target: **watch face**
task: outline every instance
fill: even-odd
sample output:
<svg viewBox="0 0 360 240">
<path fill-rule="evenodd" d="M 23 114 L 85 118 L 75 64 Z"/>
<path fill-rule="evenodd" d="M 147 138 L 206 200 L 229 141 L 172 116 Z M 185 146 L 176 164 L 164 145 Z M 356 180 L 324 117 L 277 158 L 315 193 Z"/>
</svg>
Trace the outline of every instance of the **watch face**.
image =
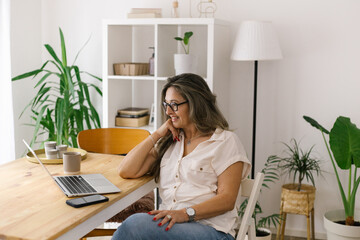
<svg viewBox="0 0 360 240">
<path fill-rule="evenodd" d="M 192 208 L 187 208 L 186 211 L 189 216 L 191 216 L 195 215 L 195 210 Z"/>
</svg>

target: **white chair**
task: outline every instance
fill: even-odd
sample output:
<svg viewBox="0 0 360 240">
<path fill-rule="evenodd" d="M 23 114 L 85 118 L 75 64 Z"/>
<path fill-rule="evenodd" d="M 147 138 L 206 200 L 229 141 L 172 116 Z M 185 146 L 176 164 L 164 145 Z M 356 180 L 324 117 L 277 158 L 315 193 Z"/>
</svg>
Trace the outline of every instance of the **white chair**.
<svg viewBox="0 0 360 240">
<path fill-rule="evenodd" d="M 238 196 L 238 199 L 241 199 L 241 197 L 248 197 L 248 203 L 245 210 L 243 217 L 240 222 L 239 230 L 237 235 L 236 240 L 244 240 L 247 232 L 248 236 L 248 240 L 255 240 L 256 238 L 255 226 L 255 222 L 252 216 L 257 201 L 259 196 L 264 177 L 264 173 L 257 173 L 256 178 L 254 179 L 245 179 L 241 182 L 240 189 Z"/>
</svg>

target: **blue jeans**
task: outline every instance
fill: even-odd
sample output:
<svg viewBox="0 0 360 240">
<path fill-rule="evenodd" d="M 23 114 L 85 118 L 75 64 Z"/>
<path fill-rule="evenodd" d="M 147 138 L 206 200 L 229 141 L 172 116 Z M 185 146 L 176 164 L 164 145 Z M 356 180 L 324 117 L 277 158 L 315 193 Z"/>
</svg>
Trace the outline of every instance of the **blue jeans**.
<svg viewBox="0 0 360 240">
<path fill-rule="evenodd" d="M 159 228 L 158 224 L 162 219 L 156 220 L 158 221 L 153 221 L 153 216 L 146 213 L 138 213 L 132 215 L 125 220 L 113 235 L 112 240 L 161 240 L 165 239 L 178 240 L 234 240 L 234 238 L 229 234 L 224 233 L 216 230 L 215 228 L 208 226 L 195 222 L 175 223 L 171 229 L 167 231 L 165 231 L 167 224 L 165 224 Z"/>
</svg>

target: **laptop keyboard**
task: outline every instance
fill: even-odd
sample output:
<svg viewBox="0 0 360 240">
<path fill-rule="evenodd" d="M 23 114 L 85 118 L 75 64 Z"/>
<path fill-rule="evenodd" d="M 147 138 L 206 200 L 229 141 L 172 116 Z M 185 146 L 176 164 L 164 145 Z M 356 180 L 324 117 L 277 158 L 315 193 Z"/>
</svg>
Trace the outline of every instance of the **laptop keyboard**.
<svg viewBox="0 0 360 240">
<path fill-rule="evenodd" d="M 67 190 L 72 194 L 94 193 L 96 193 L 96 190 L 90 185 L 80 176 L 61 176 L 63 177 L 58 177 L 58 178 L 65 187 L 66 185 Z"/>
</svg>

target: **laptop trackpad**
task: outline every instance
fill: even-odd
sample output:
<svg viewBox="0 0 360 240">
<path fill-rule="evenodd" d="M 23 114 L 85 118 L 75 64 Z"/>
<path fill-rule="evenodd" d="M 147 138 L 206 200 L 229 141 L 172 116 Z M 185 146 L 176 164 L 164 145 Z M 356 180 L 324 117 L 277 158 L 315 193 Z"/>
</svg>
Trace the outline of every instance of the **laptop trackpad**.
<svg viewBox="0 0 360 240">
<path fill-rule="evenodd" d="M 98 174 L 90 174 L 88 175 L 82 175 L 86 181 L 93 186 L 96 190 L 105 191 L 112 191 L 117 190 L 117 187 L 114 185 L 103 176 L 104 175 Z"/>
</svg>

